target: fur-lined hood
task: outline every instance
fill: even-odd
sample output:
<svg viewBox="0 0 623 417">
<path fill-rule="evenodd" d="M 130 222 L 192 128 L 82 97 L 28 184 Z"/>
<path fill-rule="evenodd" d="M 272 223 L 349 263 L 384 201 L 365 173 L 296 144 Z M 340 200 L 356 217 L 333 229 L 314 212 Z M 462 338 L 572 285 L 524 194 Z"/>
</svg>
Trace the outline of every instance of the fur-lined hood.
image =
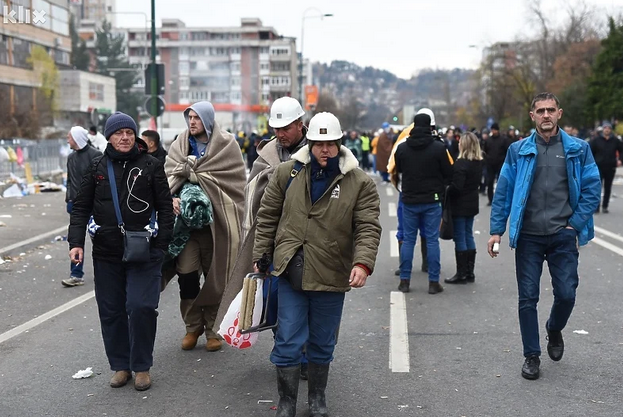
<svg viewBox="0 0 623 417">
<path fill-rule="evenodd" d="M 359 167 L 359 163 L 357 159 L 349 149 L 341 145 L 339 153 L 339 168 L 341 173 L 345 175 L 347 173 Z M 307 145 L 292 155 L 291 159 L 298 161 L 306 165 L 311 162 L 311 154 L 310 149 Z"/>
</svg>

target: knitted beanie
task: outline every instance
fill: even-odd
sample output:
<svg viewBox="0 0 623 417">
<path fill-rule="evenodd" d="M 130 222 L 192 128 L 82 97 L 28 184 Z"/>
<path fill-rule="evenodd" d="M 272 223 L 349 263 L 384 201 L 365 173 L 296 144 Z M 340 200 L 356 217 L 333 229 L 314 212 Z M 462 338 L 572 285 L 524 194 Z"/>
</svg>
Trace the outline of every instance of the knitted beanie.
<svg viewBox="0 0 623 417">
<path fill-rule="evenodd" d="M 130 129 L 134 131 L 135 137 L 138 137 L 137 130 L 137 126 L 135 122 L 131 117 L 124 113 L 120 112 L 116 112 L 108 118 L 105 125 L 104 134 L 107 140 L 117 131 L 121 129 Z"/>
</svg>

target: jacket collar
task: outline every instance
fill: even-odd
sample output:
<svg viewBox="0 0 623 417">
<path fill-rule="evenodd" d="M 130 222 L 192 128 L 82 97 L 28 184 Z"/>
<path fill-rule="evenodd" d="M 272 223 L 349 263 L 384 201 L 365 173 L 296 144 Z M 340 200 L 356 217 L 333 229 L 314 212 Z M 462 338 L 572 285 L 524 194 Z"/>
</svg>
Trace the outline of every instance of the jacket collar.
<svg viewBox="0 0 623 417">
<path fill-rule="evenodd" d="M 574 156 L 581 151 L 581 145 L 576 142 L 573 137 L 567 134 L 564 130 L 559 128 L 559 132 L 563 147 L 565 155 L 570 156 Z M 518 153 L 522 156 L 531 155 L 537 155 L 536 140 L 537 134 L 535 130 L 531 135 L 520 142 L 521 143 L 520 148 Z"/>
<path fill-rule="evenodd" d="M 357 168 L 358 168 L 359 164 L 357 159 L 347 147 L 341 146 L 339 153 L 339 164 L 340 172 L 344 175 L 349 172 Z M 298 161 L 306 165 L 311 162 L 310 150 L 308 146 L 305 146 L 292 155 L 291 159 Z"/>
</svg>

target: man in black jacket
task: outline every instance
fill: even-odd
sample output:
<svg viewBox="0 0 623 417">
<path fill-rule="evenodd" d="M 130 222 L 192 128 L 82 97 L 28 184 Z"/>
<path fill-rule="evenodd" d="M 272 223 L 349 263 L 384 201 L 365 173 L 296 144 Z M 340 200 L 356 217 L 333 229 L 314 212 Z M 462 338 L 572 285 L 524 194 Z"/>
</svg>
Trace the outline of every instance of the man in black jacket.
<svg viewBox="0 0 623 417">
<path fill-rule="evenodd" d="M 505 159 L 507 150 L 509 145 L 507 140 L 500 135 L 498 123 L 493 123 L 491 127 L 491 133 L 489 138 L 484 143 L 485 163 L 487 175 L 488 206 L 491 206 L 492 200 L 493 200 L 495 180 L 499 175 Z"/>
<path fill-rule="evenodd" d="M 103 156 L 94 160 L 82 182 L 80 191 L 75 199 L 71 216 L 68 239 L 70 248 L 69 256 L 73 263 L 83 263 L 85 232 L 87 226 L 93 242 L 95 290 L 105 348 L 111 369 L 116 372 L 110 381 L 111 387 L 116 388 L 126 384 L 135 372 L 135 389 L 140 391 L 148 389 L 151 385 L 149 371 L 153 363 L 153 349 L 156 331 L 157 308 L 159 300 L 162 262 L 172 234 L 174 216 L 172 200 L 163 166 L 159 161 L 146 153 L 148 147 L 141 139 L 137 139 L 137 126 L 130 116 L 117 112 L 106 121 L 105 136 L 109 142 Z M 123 230 L 132 231 L 150 230 L 151 234 L 149 262 L 123 262 L 124 244 Z M 118 223 L 111 192 L 111 180 L 116 184 L 123 228 Z M 158 227 L 150 227 L 153 212 L 157 213 Z M 114 173 L 109 177 L 109 164 Z"/>
<path fill-rule="evenodd" d="M 151 130 L 146 130 L 141 133 L 141 138 L 146 144 L 148 148 L 147 153 L 160 161 L 164 165 L 167 155 L 167 151 L 163 147 L 161 143 L 160 136 L 157 131 Z"/>
<path fill-rule="evenodd" d="M 623 142 L 616 137 L 612 132 L 612 127 L 610 123 L 604 123 L 602 133 L 590 141 L 590 147 L 599 170 L 601 181 L 604 186 L 604 193 L 602 203 L 603 213 L 610 213 L 608 209 L 613 180 L 616 172 L 616 167 L 621 165 L 623 158 Z M 619 153 L 619 160 L 617 160 L 617 150 Z M 599 205 L 596 212 L 599 213 Z"/>
<path fill-rule="evenodd" d="M 429 288 L 429 294 L 436 294 L 443 291 L 443 287 L 439 284 L 440 266 L 439 228 L 442 212 L 443 193 L 452 176 L 452 167 L 444 143 L 436 140 L 432 135 L 430 124 L 431 120 L 428 114 L 421 113 L 416 115 L 414 121 L 414 127 L 406 141 L 398 146 L 395 153 L 396 172 L 401 174 L 403 209 L 404 240 L 400 252 L 400 284 L 398 289 L 403 292 L 408 292 L 410 283 L 414 248 L 420 223 L 423 222 L 427 248 Z"/>
<path fill-rule="evenodd" d="M 69 155 L 67 162 L 67 170 L 66 205 L 68 214 L 72 213 L 73 203 L 79 191 L 82 178 L 89 168 L 93 159 L 98 156 L 102 156 L 102 153 L 88 144 L 88 131 L 80 126 L 73 126 L 68 134 L 67 141 L 71 149 L 75 151 Z M 84 283 L 83 263 L 70 263 L 70 278 L 62 280 L 62 285 L 66 287 L 82 286 Z"/>
</svg>

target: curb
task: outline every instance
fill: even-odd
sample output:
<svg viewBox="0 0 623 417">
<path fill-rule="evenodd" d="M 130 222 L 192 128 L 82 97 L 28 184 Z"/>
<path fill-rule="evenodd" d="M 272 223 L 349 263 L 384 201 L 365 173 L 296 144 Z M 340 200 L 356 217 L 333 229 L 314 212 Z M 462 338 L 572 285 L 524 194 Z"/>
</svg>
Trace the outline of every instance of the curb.
<svg viewBox="0 0 623 417">
<path fill-rule="evenodd" d="M 7 255 L 14 251 L 28 247 L 37 246 L 43 243 L 47 243 L 50 238 L 67 231 L 68 225 L 66 225 L 55 229 L 35 236 L 8 246 L 0 248 L 0 256 Z"/>
</svg>

